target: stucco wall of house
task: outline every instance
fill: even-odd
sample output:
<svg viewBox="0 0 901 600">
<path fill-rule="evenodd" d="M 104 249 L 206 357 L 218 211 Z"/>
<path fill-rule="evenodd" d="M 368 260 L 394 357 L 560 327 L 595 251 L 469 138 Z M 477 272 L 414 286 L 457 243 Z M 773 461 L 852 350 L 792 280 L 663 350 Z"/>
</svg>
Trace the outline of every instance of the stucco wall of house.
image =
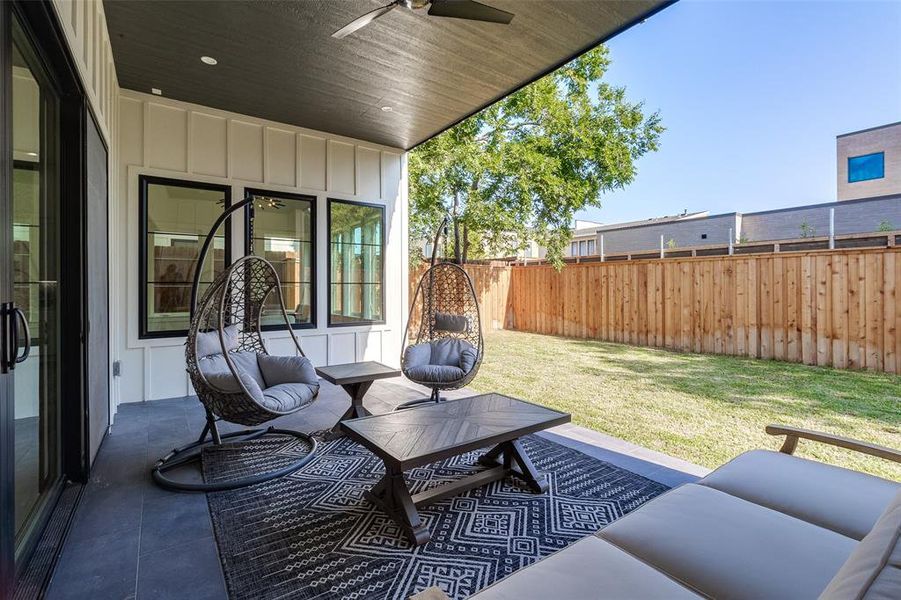
<svg viewBox="0 0 901 600">
<path fill-rule="evenodd" d="M 660 236 L 664 235 L 664 244 L 669 246 L 669 240 L 673 240 L 675 247 L 688 247 L 712 244 L 728 244 L 730 227 L 734 236 L 738 228 L 738 216 L 735 213 L 683 220 L 651 225 L 644 225 L 621 229 L 599 231 L 597 235 L 597 247 L 600 248 L 602 235 L 605 255 L 652 251 L 660 248 Z"/>
<path fill-rule="evenodd" d="M 742 217 L 742 237 L 748 241 L 776 240 L 797 238 L 802 236 L 802 224 L 806 223 L 811 227 L 810 236 L 824 236 L 829 234 L 829 216 L 831 207 L 835 209 L 835 235 L 871 232 L 878 231 L 883 221 L 892 229 L 901 229 L 901 195 L 883 198 L 833 203 L 808 207 L 800 207 L 755 213 L 745 213 Z"/>
<path fill-rule="evenodd" d="M 837 200 L 845 200 L 874 197 L 901 193 L 901 122 L 855 133 L 838 136 L 836 140 L 837 172 Z M 848 158 L 870 154 L 884 151 L 884 166 L 885 174 L 884 178 L 848 183 Z"/>
</svg>

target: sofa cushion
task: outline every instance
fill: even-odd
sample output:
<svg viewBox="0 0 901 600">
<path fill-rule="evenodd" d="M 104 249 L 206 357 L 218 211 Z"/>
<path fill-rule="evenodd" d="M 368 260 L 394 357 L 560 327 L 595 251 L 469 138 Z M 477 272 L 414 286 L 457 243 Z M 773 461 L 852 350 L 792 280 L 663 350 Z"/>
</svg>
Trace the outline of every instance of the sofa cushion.
<svg viewBox="0 0 901 600">
<path fill-rule="evenodd" d="M 698 483 L 787 514 L 861 541 L 868 533 L 893 497 L 901 488 L 901 484 L 858 472 L 778 452 L 762 450 L 754 450 L 741 455 L 716 470 Z"/>
<path fill-rule="evenodd" d="M 820 600 L 843 600 L 847 599 L 878 600 L 889 600 L 901 597 L 901 491 L 890 503 L 869 534 L 860 542 L 820 597 Z"/>
<path fill-rule="evenodd" d="M 259 367 L 267 386 L 272 386 L 287 383 L 304 383 L 310 385 L 315 385 L 318 389 L 318 378 L 310 360 L 302 356 L 273 356 L 261 354 L 256 357 Z"/>
<path fill-rule="evenodd" d="M 460 367 L 461 359 L 461 355 L 464 349 L 473 347 L 469 343 L 464 340 L 456 339 L 442 339 L 431 343 L 432 349 L 429 364 L 433 365 L 450 366 Z"/>
<path fill-rule="evenodd" d="M 592 599 L 597 598 L 626 599 L 664 599 L 699 598 L 695 594 L 663 574 L 612 545 L 594 536 L 589 536 L 550 556 L 499 581 L 471 597 L 475 600 L 521 600 L 531 598 Z"/>
<path fill-rule="evenodd" d="M 686 484 L 660 496 L 602 530 L 599 536 L 699 593 L 712 597 L 738 599 L 783 599 L 814 598 L 822 592 L 857 544 L 853 539 L 784 514 L 755 504 L 706 486 Z"/>
<path fill-rule="evenodd" d="M 222 346 L 217 329 L 212 331 L 199 333 L 196 336 L 196 342 L 195 349 L 197 357 L 201 358 L 212 355 L 218 354 L 222 354 Z M 226 327 L 223 331 L 223 336 L 226 346 L 227 351 L 235 350 L 238 344 L 238 324 Z"/>
<path fill-rule="evenodd" d="M 303 383 L 283 383 L 263 389 L 260 404 L 268 410 L 279 413 L 287 413 L 298 409 L 312 402 L 318 392 L 318 385 L 314 386 Z"/>
<path fill-rule="evenodd" d="M 413 381 L 431 383 L 451 383 L 459 380 L 463 378 L 465 374 L 463 370 L 458 367 L 452 366 L 426 365 L 406 369 L 406 376 Z"/>
</svg>

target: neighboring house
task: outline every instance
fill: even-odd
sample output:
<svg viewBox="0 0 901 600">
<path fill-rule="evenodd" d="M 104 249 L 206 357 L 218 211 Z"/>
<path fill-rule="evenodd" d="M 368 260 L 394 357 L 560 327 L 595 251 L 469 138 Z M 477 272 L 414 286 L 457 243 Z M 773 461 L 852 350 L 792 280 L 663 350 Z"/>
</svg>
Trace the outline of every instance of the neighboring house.
<svg viewBox="0 0 901 600">
<path fill-rule="evenodd" d="M 837 197 L 839 201 L 888 195 L 901 194 L 901 122 L 897 122 L 839 135 L 836 139 L 837 169 Z"/>
<path fill-rule="evenodd" d="M 598 228 L 603 226 L 597 222 L 581 220 L 576 220 L 575 225 L 572 231 L 570 242 L 564 251 L 564 256 L 569 257 L 576 257 L 596 255 L 598 253 L 596 243 L 596 235 Z"/>
<path fill-rule="evenodd" d="M 901 229 L 901 194 L 891 196 L 825 203 L 749 213 L 734 212 L 710 215 L 706 212 L 688 214 L 677 218 L 667 217 L 639 222 L 606 225 L 597 229 L 597 247 L 607 255 L 654 251 L 660 249 L 662 235 L 664 246 L 668 249 L 728 244 L 731 235 L 734 243 L 793 239 L 828 235 L 830 226 L 830 210 L 834 208 L 835 234 L 840 235 Z"/>
</svg>

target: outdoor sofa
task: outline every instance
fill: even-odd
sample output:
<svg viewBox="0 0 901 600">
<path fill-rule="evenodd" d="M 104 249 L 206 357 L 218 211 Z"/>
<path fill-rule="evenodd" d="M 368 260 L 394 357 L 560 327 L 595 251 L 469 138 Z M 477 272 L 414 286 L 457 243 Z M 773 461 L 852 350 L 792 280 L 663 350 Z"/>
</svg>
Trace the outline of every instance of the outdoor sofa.
<svg viewBox="0 0 901 600">
<path fill-rule="evenodd" d="M 770 425 L 766 432 L 787 437 L 780 452 L 756 450 L 742 454 L 695 483 L 682 485 L 656 498 L 598 532 L 498 582 L 473 596 L 473 600 L 698 598 L 763 599 L 882 600 L 901 599 L 901 483 L 791 455 L 801 437 L 901 462 L 899 451 L 816 432 Z M 424 600 L 442 598 L 441 591 L 433 587 L 420 595 Z"/>
</svg>

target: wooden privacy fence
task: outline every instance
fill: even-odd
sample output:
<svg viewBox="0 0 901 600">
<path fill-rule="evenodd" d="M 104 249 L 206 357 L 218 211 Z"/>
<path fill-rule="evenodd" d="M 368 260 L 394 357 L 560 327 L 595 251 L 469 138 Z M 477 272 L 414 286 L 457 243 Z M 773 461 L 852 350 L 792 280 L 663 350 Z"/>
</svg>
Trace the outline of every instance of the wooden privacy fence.
<svg viewBox="0 0 901 600">
<path fill-rule="evenodd" d="M 508 302 L 511 280 L 512 268 L 508 266 L 500 266 L 476 264 L 468 264 L 464 267 L 472 280 L 479 304 L 483 332 L 509 327 L 506 321 L 508 317 Z M 428 267 L 428 263 L 423 263 L 417 268 L 410 268 L 410 296 L 411 302 L 417 285 Z"/>
<path fill-rule="evenodd" d="M 736 355 L 831 366 L 901 373 L 901 248 L 887 248 L 783 254 L 572 264 L 558 272 L 547 266 L 467 267 L 477 284 L 484 313 L 492 315 L 486 323 L 517 330 L 618 342 L 692 352 Z"/>
</svg>

